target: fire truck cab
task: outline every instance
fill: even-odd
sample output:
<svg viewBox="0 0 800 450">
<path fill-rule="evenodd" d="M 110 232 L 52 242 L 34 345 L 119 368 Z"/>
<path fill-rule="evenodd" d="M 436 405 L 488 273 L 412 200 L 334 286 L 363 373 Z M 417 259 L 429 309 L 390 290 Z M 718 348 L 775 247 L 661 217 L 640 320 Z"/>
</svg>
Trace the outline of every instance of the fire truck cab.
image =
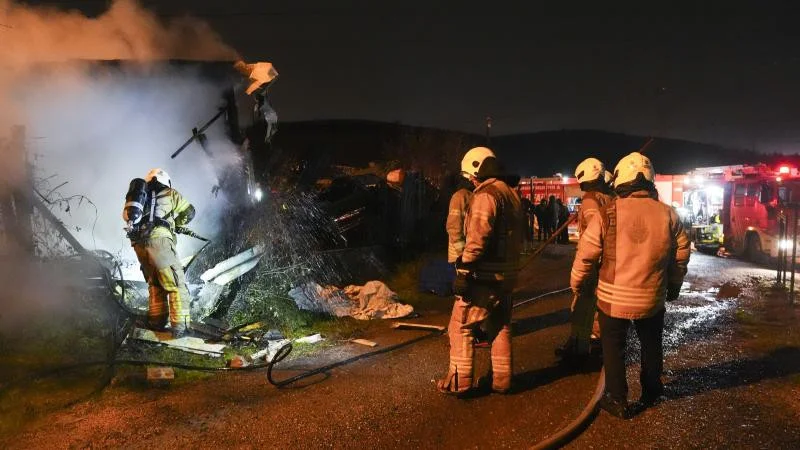
<svg viewBox="0 0 800 450">
<path fill-rule="evenodd" d="M 793 202 L 800 198 L 800 175 L 797 170 L 788 166 L 782 166 L 776 170 L 761 164 L 754 166 L 731 166 L 724 174 L 725 181 L 721 217 L 721 221 L 725 231 L 725 247 L 752 261 L 765 261 L 778 257 L 781 249 L 791 248 L 791 240 L 781 239 L 781 218 L 787 218 L 786 223 L 792 223 L 795 213 Z"/>
</svg>

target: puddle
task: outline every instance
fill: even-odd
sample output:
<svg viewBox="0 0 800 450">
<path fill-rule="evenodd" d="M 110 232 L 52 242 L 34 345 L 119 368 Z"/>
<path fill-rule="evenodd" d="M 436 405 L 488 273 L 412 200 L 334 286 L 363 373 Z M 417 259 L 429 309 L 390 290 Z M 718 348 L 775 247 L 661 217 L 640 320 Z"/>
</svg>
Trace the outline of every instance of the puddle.
<svg viewBox="0 0 800 450">
<path fill-rule="evenodd" d="M 663 340 L 665 354 L 674 354 L 680 346 L 694 341 L 706 339 L 722 331 L 729 315 L 724 314 L 735 306 L 735 300 L 741 293 L 741 289 L 733 285 L 726 284 L 720 287 L 713 287 L 703 290 L 691 290 L 691 283 L 684 283 L 679 299 L 666 304 L 666 310 Z M 629 338 L 632 345 L 628 356 L 634 360 L 639 360 L 639 341 L 634 337 L 635 333 L 631 327 Z"/>
<path fill-rule="evenodd" d="M 733 284 L 727 283 L 720 287 L 713 287 L 703 290 L 694 291 L 690 290 L 682 290 L 680 298 L 674 302 L 667 303 L 667 311 L 665 319 L 664 342 L 665 352 L 675 352 L 679 346 L 693 340 L 702 339 L 719 331 L 718 327 L 722 314 L 734 306 L 734 301 L 741 293 L 741 289 Z M 690 287 L 684 284 L 684 288 Z"/>
</svg>

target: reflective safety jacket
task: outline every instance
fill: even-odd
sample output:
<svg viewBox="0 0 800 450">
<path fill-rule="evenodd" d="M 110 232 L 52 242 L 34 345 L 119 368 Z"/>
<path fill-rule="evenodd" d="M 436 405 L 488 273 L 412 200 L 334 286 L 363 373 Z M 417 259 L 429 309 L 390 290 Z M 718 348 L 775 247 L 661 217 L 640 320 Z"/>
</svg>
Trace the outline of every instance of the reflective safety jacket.
<svg viewBox="0 0 800 450">
<path fill-rule="evenodd" d="M 519 264 L 524 230 L 524 224 L 520 198 L 517 193 L 504 182 L 495 178 L 490 178 L 479 185 L 475 190 L 467 210 L 465 225 L 466 245 L 461 259 L 479 279 L 507 280 L 516 278 L 520 268 Z"/>
<path fill-rule="evenodd" d="M 613 197 L 609 195 L 601 192 L 591 191 L 589 192 L 584 192 L 578 214 L 578 223 L 579 233 L 581 233 L 587 228 L 590 221 L 593 216 L 599 213 L 600 209 L 611 201 Z"/>
<path fill-rule="evenodd" d="M 679 217 L 674 209 L 652 198 L 647 191 L 638 191 L 625 198 L 616 198 L 604 207 L 590 221 L 580 240 L 571 273 L 571 286 L 575 292 L 579 292 L 601 258 L 598 284 L 596 290 L 598 308 L 610 317 L 626 319 L 637 319 L 650 317 L 661 311 L 664 307 L 668 286 L 680 286 L 686 273 L 690 254 L 690 244 Z"/>
<path fill-rule="evenodd" d="M 462 255 L 466 242 L 466 238 L 464 228 L 464 221 L 468 205 L 473 194 L 470 190 L 462 188 L 455 192 L 450 199 L 446 224 L 446 229 L 448 236 L 448 262 L 453 263 Z"/>
<path fill-rule="evenodd" d="M 142 239 L 163 237 L 175 240 L 175 228 L 187 225 L 194 218 L 195 212 L 194 208 L 177 190 L 170 188 L 165 188 L 155 194 L 155 198 L 149 201 L 144 210 L 144 215 L 142 222 L 140 238 Z M 155 201 L 153 212 L 154 219 L 153 223 L 150 223 L 151 201 Z"/>
</svg>

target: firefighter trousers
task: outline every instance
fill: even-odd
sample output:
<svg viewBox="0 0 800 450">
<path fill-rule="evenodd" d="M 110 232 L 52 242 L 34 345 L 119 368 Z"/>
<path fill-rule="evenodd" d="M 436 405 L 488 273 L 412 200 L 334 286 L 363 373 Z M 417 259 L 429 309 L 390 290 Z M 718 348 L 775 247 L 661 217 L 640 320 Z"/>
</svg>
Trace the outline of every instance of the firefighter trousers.
<svg viewBox="0 0 800 450">
<path fill-rule="evenodd" d="M 149 325 L 154 328 L 164 328 L 168 320 L 173 330 L 184 330 L 190 322 L 190 299 L 183 269 L 176 252 L 174 243 L 171 239 L 164 237 L 157 237 L 138 242 L 133 245 L 149 288 L 149 296 L 148 317 Z"/>
<path fill-rule="evenodd" d="M 464 297 L 456 296 L 448 329 L 450 344 L 450 360 L 448 374 L 440 384 L 440 389 L 456 392 L 464 392 L 473 387 L 474 365 L 473 331 L 483 324 L 486 329 L 491 348 L 492 384 L 493 391 L 506 392 L 511 388 L 512 362 L 511 332 L 510 327 L 512 312 L 512 305 L 509 290 L 500 282 L 470 281 Z"/>
</svg>

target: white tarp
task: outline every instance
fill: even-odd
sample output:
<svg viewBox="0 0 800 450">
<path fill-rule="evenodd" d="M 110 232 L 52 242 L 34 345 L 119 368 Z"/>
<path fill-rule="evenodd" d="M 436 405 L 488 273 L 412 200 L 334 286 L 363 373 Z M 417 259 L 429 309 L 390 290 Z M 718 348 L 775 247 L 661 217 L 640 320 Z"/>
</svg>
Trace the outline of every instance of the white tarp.
<svg viewBox="0 0 800 450">
<path fill-rule="evenodd" d="M 360 320 L 383 319 L 392 319 L 405 317 L 413 313 L 413 306 L 397 302 L 397 294 L 380 281 L 371 281 L 362 286 L 351 285 L 341 289 L 334 286 L 324 286 L 311 282 L 293 289 L 288 293 L 300 309 L 329 314 L 339 317 L 350 316 Z"/>
</svg>

